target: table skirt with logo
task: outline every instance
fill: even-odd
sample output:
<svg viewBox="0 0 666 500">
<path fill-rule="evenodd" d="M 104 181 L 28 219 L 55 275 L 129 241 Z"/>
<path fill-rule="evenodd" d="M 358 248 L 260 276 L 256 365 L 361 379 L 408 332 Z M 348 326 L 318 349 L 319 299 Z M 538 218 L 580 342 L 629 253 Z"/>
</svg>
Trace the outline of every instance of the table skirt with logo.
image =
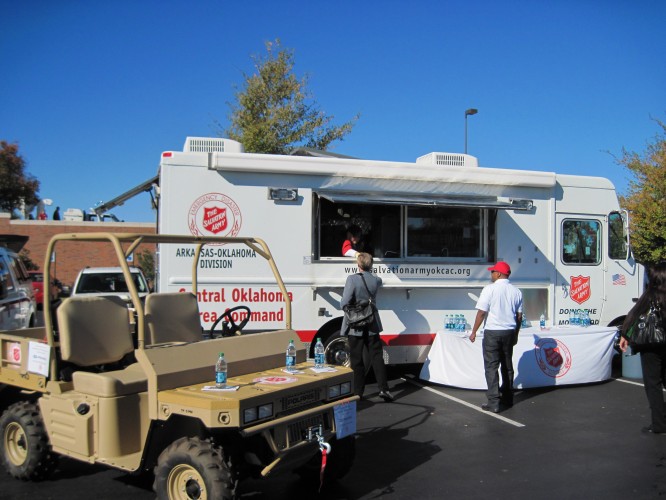
<svg viewBox="0 0 666 500">
<path fill-rule="evenodd" d="M 593 326 L 585 328 L 564 326 L 542 330 L 537 327 L 522 329 L 513 353 L 514 375 L 514 389 L 599 382 L 611 378 L 612 358 L 614 354 L 613 344 L 617 334 L 617 328 Z M 470 332 L 460 333 L 441 331 L 436 336 L 420 374 L 421 379 L 440 384 L 469 389 L 486 389 L 483 361 L 482 347 L 483 335 L 479 333 L 474 343 L 469 341 L 468 336 Z"/>
</svg>

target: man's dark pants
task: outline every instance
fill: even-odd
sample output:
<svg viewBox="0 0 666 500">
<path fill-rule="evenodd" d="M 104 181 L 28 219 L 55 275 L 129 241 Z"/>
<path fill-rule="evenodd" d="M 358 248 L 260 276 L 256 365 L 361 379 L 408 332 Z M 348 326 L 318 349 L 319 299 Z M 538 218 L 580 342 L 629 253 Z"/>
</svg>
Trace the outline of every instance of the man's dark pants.
<svg viewBox="0 0 666 500">
<path fill-rule="evenodd" d="M 514 336 L 515 330 L 484 330 L 483 344 L 483 351 L 485 374 L 488 389 L 486 393 L 489 407 L 498 408 L 500 403 L 507 405 L 513 405 L 513 389 L 514 371 L 512 359 Z M 501 372 L 502 380 L 502 386 L 500 391 L 498 368 Z"/>
</svg>

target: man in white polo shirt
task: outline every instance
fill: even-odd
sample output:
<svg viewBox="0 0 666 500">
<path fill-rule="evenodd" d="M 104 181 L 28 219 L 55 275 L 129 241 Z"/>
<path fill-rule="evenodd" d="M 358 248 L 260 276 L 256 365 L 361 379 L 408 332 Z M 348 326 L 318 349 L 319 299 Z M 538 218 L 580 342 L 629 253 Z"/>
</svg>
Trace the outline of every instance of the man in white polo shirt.
<svg viewBox="0 0 666 500">
<path fill-rule="evenodd" d="M 510 266 L 505 262 L 500 261 L 488 269 L 491 273 L 492 284 L 486 286 L 482 291 L 476 306 L 477 312 L 472 332 L 469 338 L 471 342 L 475 342 L 477 330 L 485 320 L 483 343 L 483 351 L 485 374 L 488 389 L 486 393 L 487 403 L 482 405 L 483 409 L 497 414 L 500 410 L 500 406 L 509 407 L 513 406 L 513 386 L 514 372 L 512 360 L 513 347 L 517 341 L 518 334 L 522 321 L 522 310 L 523 304 L 521 291 L 510 283 L 509 276 L 511 272 Z M 498 368 L 501 370 L 502 386 L 500 391 Z"/>
</svg>

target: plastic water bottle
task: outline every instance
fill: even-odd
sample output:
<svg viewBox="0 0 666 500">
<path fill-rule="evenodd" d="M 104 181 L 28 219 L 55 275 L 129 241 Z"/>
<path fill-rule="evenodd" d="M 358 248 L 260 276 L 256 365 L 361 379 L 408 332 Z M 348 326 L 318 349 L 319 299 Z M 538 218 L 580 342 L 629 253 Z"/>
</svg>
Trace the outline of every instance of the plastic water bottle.
<svg viewBox="0 0 666 500">
<path fill-rule="evenodd" d="M 466 329 L 467 322 L 465 317 L 464 314 L 460 314 L 459 325 L 459 330 L 460 332 L 464 332 Z"/>
<path fill-rule="evenodd" d="M 314 350 L 314 358 L 315 368 L 323 368 L 325 364 L 325 349 L 323 344 L 320 338 L 317 338 Z"/>
<path fill-rule="evenodd" d="M 224 353 L 220 352 L 215 368 L 215 372 L 216 388 L 226 388 L 227 382 L 227 363 L 224 357 Z"/>
<path fill-rule="evenodd" d="M 575 326 L 579 326 L 580 324 L 580 314 L 579 310 L 575 310 L 574 315 L 574 324 Z"/>
<path fill-rule="evenodd" d="M 572 309 L 570 309 L 569 314 L 569 324 L 570 326 L 574 326 L 575 324 L 575 311 Z"/>
<path fill-rule="evenodd" d="M 546 326 L 545 315 L 541 313 L 539 321 L 539 325 L 541 330 L 545 330 Z"/>
<path fill-rule="evenodd" d="M 292 338 L 290 341 L 286 351 L 286 370 L 290 372 L 295 371 L 296 357 L 296 348 Z"/>
<path fill-rule="evenodd" d="M 447 315 L 445 315 L 444 325 L 444 329 L 447 330 L 449 330 L 450 326 L 450 321 L 448 313 Z"/>
<path fill-rule="evenodd" d="M 582 314 L 583 319 L 582 320 L 582 326 L 586 328 L 590 326 L 590 322 L 591 322 L 590 318 L 589 313 L 586 309 Z"/>
</svg>

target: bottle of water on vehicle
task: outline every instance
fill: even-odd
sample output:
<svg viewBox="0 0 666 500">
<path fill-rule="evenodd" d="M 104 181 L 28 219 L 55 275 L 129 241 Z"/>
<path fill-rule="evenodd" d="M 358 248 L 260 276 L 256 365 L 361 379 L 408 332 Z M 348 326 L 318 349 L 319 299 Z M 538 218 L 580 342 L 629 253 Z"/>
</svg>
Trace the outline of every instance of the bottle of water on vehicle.
<svg viewBox="0 0 666 500">
<path fill-rule="evenodd" d="M 289 343 L 286 352 L 286 370 L 289 372 L 295 371 L 296 357 L 296 348 L 293 339 Z"/>
<path fill-rule="evenodd" d="M 224 357 L 224 353 L 220 352 L 215 368 L 215 372 L 216 388 L 226 388 L 227 382 L 227 363 Z"/>
<path fill-rule="evenodd" d="M 541 314 L 539 321 L 539 325 L 541 330 L 545 330 L 546 326 L 545 314 Z"/>
<path fill-rule="evenodd" d="M 323 368 L 325 364 L 325 349 L 323 343 L 321 342 L 321 338 L 317 338 L 314 350 L 314 358 L 315 368 Z"/>
</svg>

